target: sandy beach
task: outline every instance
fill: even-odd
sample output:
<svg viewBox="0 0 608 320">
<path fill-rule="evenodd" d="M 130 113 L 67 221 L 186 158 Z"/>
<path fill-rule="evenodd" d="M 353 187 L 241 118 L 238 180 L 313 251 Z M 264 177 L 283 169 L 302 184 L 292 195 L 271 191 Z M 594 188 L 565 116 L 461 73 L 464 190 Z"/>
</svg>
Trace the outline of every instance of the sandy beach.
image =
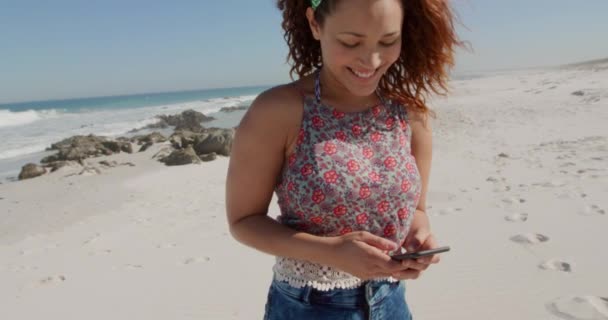
<svg viewBox="0 0 608 320">
<path fill-rule="evenodd" d="M 558 68 L 496 72 L 472 79 L 451 81 L 453 93 L 448 97 L 430 101 L 438 116 L 434 123 L 434 154 L 427 202 L 432 228 L 441 245 L 450 245 L 453 251 L 443 254 L 441 263 L 428 269 L 418 280 L 406 281 L 407 301 L 416 319 L 608 319 L 608 255 L 604 246 L 608 241 L 608 61 Z M 85 160 L 93 164 L 103 160 L 114 161 L 119 165 L 82 176 L 67 168 L 32 179 L 0 184 L 0 319 L 262 319 L 274 258 L 239 244 L 230 236 L 224 210 L 224 188 L 228 157 L 198 164 L 168 167 L 151 157 L 169 144 L 157 143 L 144 152 L 129 154 L 123 153 Z M 279 214 L 275 197 L 269 209 L 271 217 Z"/>
</svg>

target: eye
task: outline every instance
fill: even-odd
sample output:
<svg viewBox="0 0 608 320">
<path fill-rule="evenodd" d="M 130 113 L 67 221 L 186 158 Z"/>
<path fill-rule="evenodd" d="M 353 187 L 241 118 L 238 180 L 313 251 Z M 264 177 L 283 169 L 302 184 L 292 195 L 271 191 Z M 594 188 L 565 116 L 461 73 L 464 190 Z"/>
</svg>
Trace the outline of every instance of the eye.
<svg viewBox="0 0 608 320">
<path fill-rule="evenodd" d="M 350 44 L 342 42 L 340 42 L 344 47 L 349 48 L 354 48 L 358 46 L 360 44 L 358 43 Z"/>
<path fill-rule="evenodd" d="M 392 42 L 388 43 L 381 42 L 380 44 L 385 47 L 389 47 L 395 45 L 398 41 L 398 39 Z"/>
</svg>

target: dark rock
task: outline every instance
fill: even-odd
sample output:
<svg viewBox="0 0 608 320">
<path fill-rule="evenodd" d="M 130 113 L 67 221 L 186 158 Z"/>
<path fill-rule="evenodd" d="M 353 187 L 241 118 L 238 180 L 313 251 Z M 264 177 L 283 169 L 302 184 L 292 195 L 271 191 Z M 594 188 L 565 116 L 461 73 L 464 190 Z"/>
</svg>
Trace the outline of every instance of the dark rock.
<svg viewBox="0 0 608 320">
<path fill-rule="evenodd" d="M 196 140 L 201 134 L 200 132 L 194 132 L 187 130 L 177 130 L 168 138 L 172 146 L 177 149 L 182 149 L 195 144 Z"/>
<path fill-rule="evenodd" d="M 138 152 L 142 152 L 146 151 L 149 147 L 153 145 L 153 143 L 151 142 L 146 142 L 139 150 Z"/>
<path fill-rule="evenodd" d="M 132 153 L 132 144 L 128 141 L 117 141 L 109 140 L 104 137 L 90 135 L 88 136 L 74 136 L 63 140 L 52 145 L 48 150 L 58 150 L 58 153 L 46 157 L 41 160 L 41 163 L 49 163 L 59 161 L 80 161 L 87 158 L 113 154 L 121 151 L 125 152 Z"/>
<path fill-rule="evenodd" d="M 584 91 L 579 90 L 579 91 L 572 92 L 572 95 L 579 96 L 584 96 L 585 92 L 584 94 Z"/>
<path fill-rule="evenodd" d="M 206 129 L 204 133 L 198 136 L 195 142 L 194 147 L 197 154 L 202 155 L 202 154 L 217 153 L 218 155 L 229 156 L 231 151 L 234 134 L 234 129 L 229 129 L 209 128 L 211 129 Z"/>
<path fill-rule="evenodd" d="M 501 153 L 497 156 L 499 157 L 508 158 L 509 156 L 505 153 Z"/>
<path fill-rule="evenodd" d="M 169 166 L 184 165 L 188 164 L 197 163 L 201 162 L 200 158 L 197 156 L 194 150 L 190 145 L 186 148 L 181 150 L 175 150 L 169 155 L 159 160 Z"/>
<path fill-rule="evenodd" d="M 33 178 L 40 176 L 46 173 L 46 169 L 43 167 L 39 165 L 33 163 L 29 163 L 24 166 L 23 166 L 21 171 L 18 177 L 19 180 L 21 180 Z"/>
<path fill-rule="evenodd" d="M 201 123 L 210 121 L 216 118 L 205 116 L 203 113 L 192 110 L 187 110 L 177 115 L 159 115 L 160 120 L 166 122 L 168 125 L 175 126 L 175 130 L 184 130 L 197 131 L 203 128 L 202 127 Z"/>
<path fill-rule="evenodd" d="M 213 153 L 205 154 L 198 157 L 204 162 L 207 162 L 215 160 L 217 157 L 217 155 L 214 151 Z"/>
<path fill-rule="evenodd" d="M 152 132 L 151 134 L 145 135 L 136 136 L 131 139 L 131 141 L 137 143 L 138 145 L 150 143 L 156 143 L 163 142 L 167 141 L 167 138 L 160 133 L 158 132 Z"/>
</svg>

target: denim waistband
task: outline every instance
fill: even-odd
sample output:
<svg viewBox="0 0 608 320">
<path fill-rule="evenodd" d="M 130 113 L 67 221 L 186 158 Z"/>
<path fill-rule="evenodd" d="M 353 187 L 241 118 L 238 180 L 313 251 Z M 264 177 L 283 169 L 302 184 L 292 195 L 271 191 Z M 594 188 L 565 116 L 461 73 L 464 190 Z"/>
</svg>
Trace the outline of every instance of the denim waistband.
<svg viewBox="0 0 608 320">
<path fill-rule="evenodd" d="M 306 286 L 299 288 L 292 286 L 288 283 L 277 279 L 275 277 L 272 282 L 272 286 L 281 292 L 306 304 L 321 304 L 334 305 L 346 307 L 360 307 L 365 305 L 372 306 L 379 303 L 386 297 L 400 288 L 406 289 L 404 281 L 395 282 L 385 281 L 365 281 L 359 287 L 350 289 L 335 289 L 327 291 L 321 291 L 310 286 Z"/>
</svg>

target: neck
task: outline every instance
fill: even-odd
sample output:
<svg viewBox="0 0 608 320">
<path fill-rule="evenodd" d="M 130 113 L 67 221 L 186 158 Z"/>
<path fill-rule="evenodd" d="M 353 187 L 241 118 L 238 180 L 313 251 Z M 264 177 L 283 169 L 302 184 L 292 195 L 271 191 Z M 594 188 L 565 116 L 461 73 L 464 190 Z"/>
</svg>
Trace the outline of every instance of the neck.
<svg viewBox="0 0 608 320">
<path fill-rule="evenodd" d="M 378 103 L 379 99 L 375 93 L 367 96 L 357 96 L 353 94 L 337 80 L 333 74 L 326 68 L 322 68 L 320 72 L 321 94 L 321 99 L 328 102 L 333 106 L 342 111 L 360 111 L 369 108 L 369 107 Z"/>
</svg>

